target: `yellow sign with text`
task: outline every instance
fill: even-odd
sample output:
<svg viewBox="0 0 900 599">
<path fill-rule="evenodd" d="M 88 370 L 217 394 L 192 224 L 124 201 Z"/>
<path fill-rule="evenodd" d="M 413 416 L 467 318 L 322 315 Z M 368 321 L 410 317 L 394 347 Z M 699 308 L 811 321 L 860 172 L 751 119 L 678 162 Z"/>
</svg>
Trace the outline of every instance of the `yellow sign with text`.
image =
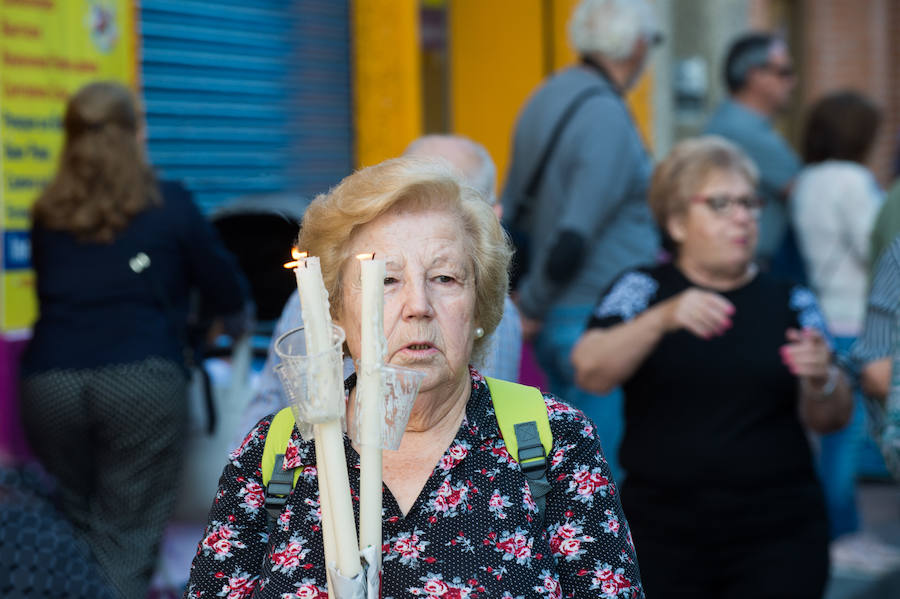
<svg viewBox="0 0 900 599">
<path fill-rule="evenodd" d="M 136 38 L 134 0 L 0 0 L 0 153 L 0 233 L 2 237 L 0 332 L 22 330 L 32 325 L 37 315 L 34 274 L 30 268 L 29 209 L 36 197 L 54 175 L 63 139 L 62 120 L 66 99 L 85 83 L 98 80 L 117 80 L 133 87 L 136 82 Z"/>
</svg>

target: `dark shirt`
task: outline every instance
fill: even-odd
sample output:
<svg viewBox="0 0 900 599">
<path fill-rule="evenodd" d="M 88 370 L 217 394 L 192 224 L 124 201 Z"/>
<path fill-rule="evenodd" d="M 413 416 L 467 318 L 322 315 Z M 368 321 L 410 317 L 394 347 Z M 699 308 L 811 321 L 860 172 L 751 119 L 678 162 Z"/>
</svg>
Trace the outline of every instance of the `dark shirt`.
<svg viewBox="0 0 900 599">
<path fill-rule="evenodd" d="M 492 410 L 489 391 L 483 377 L 472 369 L 472 389 L 463 423 L 406 516 L 385 486 L 383 509 L 383 594 L 384 599 L 427 596 L 511 599 L 521 597 L 644 597 L 630 532 L 618 498 L 618 492 L 590 421 L 579 411 L 545 394 L 554 441 L 548 478 L 554 487 L 547 496 L 543 523 L 539 519 L 526 477 L 507 451 Z M 266 533 L 266 516 L 260 466 L 270 418 L 265 418 L 249 434 L 225 467 L 207 526 L 194 559 L 185 598 L 228 595 L 281 598 L 286 597 L 322 597 L 326 586 L 318 503 L 318 489 L 314 443 L 301 441 L 295 429 L 286 453 L 286 468 L 303 468 L 297 484 L 286 504 L 270 539 Z M 359 457 L 345 437 L 345 451 L 354 507 L 358 521 Z"/>
<path fill-rule="evenodd" d="M 10 468 L 0 463 L 0 588 L 4 597 L 24 599 L 42 597 L 65 596 L 71 599 L 113 599 L 118 596 L 106 581 L 87 544 L 80 538 L 73 525 L 55 506 L 46 474 L 30 466 L 23 468 Z"/>
<path fill-rule="evenodd" d="M 163 183 L 163 204 L 149 208 L 137 215 L 112 243 L 84 242 L 67 231 L 49 230 L 36 223 L 32 230 L 32 262 L 36 273 L 40 315 L 22 365 L 24 375 L 51 369 L 77 369 L 132 362 L 155 356 L 182 363 L 184 346 L 174 325 L 186 323 L 190 287 L 197 286 L 210 312 L 218 314 L 234 313 L 242 309 L 248 296 L 248 288 L 234 260 L 192 201 L 189 192 L 177 183 Z M 128 261 L 140 251 L 150 256 L 151 266 L 140 274 L 135 274 Z M 168 313 L 152 290 L 154 283 L 172 306 Z"/>
<path fill-rule="evenodd" d="M 806 489 L 794 496 L 802 504 L 818 491 L 810 450 L 798 413 L 799 383 L 782 362 L 778 349 L 786 343 L 785 330 L 807 326 L 825 331 L 824 319 L 810 290 L 759 273 L 752 281 L 730 292 L 718 292 L 736 306 L 732 327 L 723 335 L 706 341 L 684 330 L 666 334 L 632 376 L 624 382 L 626 427 L 619 456 L 631 485 L 676 490 L 688 500 L 700 489 L 721 491 L 750 498 L 763 489 Z M 630 271 L 620 277 L 600 301 L 588 326 L 608 327 L 628 321 L 650 307 L 694 286 L 673 264 L 664 265 Z"/>
</svg>

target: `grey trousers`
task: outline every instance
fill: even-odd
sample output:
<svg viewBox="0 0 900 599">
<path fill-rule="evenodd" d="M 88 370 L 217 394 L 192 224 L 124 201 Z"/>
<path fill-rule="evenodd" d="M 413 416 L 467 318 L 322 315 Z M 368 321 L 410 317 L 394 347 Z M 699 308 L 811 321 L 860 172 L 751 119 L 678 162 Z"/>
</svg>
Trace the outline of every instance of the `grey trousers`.
<svg viewBox="0 0 900 599">
<path fill-rule="evenodd" d="M 159 358 L 151 358 L 135 363 L 80 370 L 51 370 L 27 377 L 21 385 L 21 410 L 23 423 L 30 445 L 47 470 L 58 480 L 61 509 L 90 548 L 106 575 L 125 599 L 145 598 L 156 562 L 159 544 L 175 501 L 187 428 L 186 376 L 178 364 Z"/>
</svg>

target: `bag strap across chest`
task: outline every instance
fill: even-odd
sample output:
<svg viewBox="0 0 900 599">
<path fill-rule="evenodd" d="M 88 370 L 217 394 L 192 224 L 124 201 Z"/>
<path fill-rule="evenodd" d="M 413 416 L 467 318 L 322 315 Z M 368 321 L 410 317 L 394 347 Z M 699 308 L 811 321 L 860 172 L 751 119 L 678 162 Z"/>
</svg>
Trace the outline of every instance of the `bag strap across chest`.
<svg viewBox="0 0 900 599">
<path fill-rule="evenodd" d="M 533 498 L 538 508 L 539 518 L 543 517 L 547 495 L 551 488 L 547 476 L 549 469 L 549 457 L 552 452 L 553 439 L 546 406 L 541 391 L 537 388 L 492 378 L 485 377 L 490 391 L 498 425 L 510 456 L 518 462 L 523 472 L 528 479 Z"/>
<path fill-rule="evenodd" d="M 509 455 L 518 462 L 529 483 L 533 499 L 538 508 L 539 519 L 543 517 L 547 493 L 552 489 L 547 477 L 553 439 L 546 406 L 541 392 L 537 388 L 492 378 L 486 377 L 498 425 Z M 271 528 L 279 516 L 300 475 L 301 468 L 283 469 L 284 457 L 294 426 L 294 417 L 290 408 L 284 408 L 275 415 L 271 423 L 265 440 L 261 465 L 261 471 L 266 498 L 265 503 Z"/>
</svg>

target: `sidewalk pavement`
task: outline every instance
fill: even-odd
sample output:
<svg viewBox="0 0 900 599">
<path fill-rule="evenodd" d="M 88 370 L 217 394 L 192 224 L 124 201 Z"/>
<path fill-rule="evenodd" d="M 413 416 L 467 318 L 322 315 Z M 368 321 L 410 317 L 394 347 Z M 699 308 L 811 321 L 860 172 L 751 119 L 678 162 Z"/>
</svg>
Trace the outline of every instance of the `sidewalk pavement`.
<svg viewBox="0 0 900 599">
<path fill-rule="evenodd" d="M 867 482 L 859 484 L 858 491 L 859 505 L 862 518 L 862 532 L 841 538 L 831 545 L 832 571 L 825 599 L 882 599 L 900 598 L 900 484 L 888 482 Z"/>
</svg>

